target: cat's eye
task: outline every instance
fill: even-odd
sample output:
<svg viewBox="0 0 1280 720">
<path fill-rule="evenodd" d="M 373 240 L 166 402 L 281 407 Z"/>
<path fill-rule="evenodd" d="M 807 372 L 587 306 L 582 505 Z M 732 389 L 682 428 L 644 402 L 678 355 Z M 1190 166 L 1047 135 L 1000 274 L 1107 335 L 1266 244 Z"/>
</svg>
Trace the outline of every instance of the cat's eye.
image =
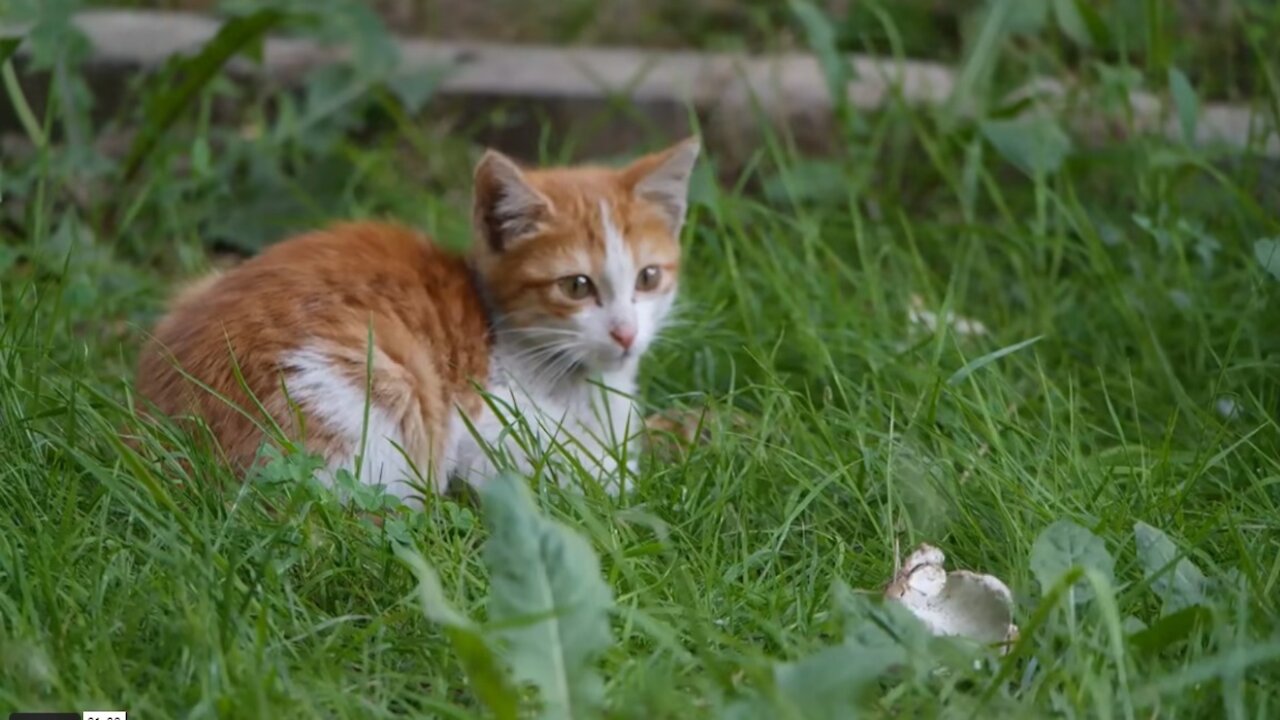
<svg viewBox="0 0 1280 720">
<path fill-rule="evenodd" d="M 636 284 L 637 291 L 651 291 L 657 288 L 661 279 L 661 269 L 656 266 L 647 266 L 640 271 L 637 277 Z"/>
<path fill-rule="evenodd" d="M 590 297 L 594 292 L 594 286 L 590 278 L 584 275 L 574 275 L 565 277 L 558 280 L 558 285 L 562 293 L 569 298 L 575 300 L 581 300 Z"/>
</svg>

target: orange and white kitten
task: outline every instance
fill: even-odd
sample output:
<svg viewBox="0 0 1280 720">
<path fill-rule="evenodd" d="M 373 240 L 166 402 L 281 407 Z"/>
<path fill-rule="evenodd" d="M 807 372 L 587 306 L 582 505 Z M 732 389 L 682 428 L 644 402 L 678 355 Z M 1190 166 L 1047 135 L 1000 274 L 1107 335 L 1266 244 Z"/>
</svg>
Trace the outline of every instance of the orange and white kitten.
<svg viewBox="0 0 1280 720">
<path fill-rule="evenodd" d="M 422 481 L 438 492 L 453 478 L 482 483 L 505 459 L 528 472 L 550 446 L 560 448 L 617 491 L 635 467 L 630 442 L 644 428 L 632 399 L 638 362 L 662 328 L 676 295 L 688 184 L 700 145 L 692 138 L 619 169 L 589 166 L 525 169 L 493 150 L 485 154 L 474 171 L 473 246 L 464 258 L 440 249 L 425 236 L 397 225 L 373 222 L 343 224 L 283 241 L 226 273 L 200 281 L 177 296 L 140 359 L 138 390 L 161 412 L 176 417 L 194 415 L 206 424 L 229 459 L 243 470 L 254 462 L 272 424 L 325 457 L 328 481 L 339 468 L 412 502 Z"/>
</svg>

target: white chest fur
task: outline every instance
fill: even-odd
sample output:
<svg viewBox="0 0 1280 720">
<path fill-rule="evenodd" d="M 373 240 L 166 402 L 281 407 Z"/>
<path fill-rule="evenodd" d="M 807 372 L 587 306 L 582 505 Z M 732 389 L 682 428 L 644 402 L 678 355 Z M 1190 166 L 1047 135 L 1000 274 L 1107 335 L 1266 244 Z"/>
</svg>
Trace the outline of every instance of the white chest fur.
<svg viewBox="0 0 1280 720">
<path fill-rule="evenodd" d="M 447 478 L 457 478 L 478 485 L 507 467 L 528 475 L 541 468 L 559 479 L 582 477 L 578 467 L 612 493 L 624 490 L 637 465 L 631 441 L 644 427 L 633 399 L 636 367 L 634 362 L 600 378 L 569 377 L 552 384 L 536 382 L 540 378 L 499 350 L 495 356 L 484 410 L 473 420 L 455 409 L 446 432 L 444 458 L 434 482 L 443 490 Z M 385 407 L 367 405 L 363 389 L 349 382 L 335 367 L 333 358 L 320 346 L 306 346 L 283 357 L 291 398 L 343 440 L 342 450 L 326 453 L 327 467 L 320 479 L 333 485 L 335 472 L 345 468 L 365 483 L 385 486 L 388 491 L 408 501 L 418 494 L 413 483 L 418 474 L 401 449 L 407 445 L 396 420 Z"/>
<path fill-rule="evenodd" d="M 636 466 L 633 440 L 644 427 L 634 398 L 636 363 L 598 377 L 569 377 L 550 384 L 541 382 L 499 350 L 487 389 L 487 405 L 478 418 L 471 421 L 458 410 L 451 423 L 444 467 L 446 475 L 479 485 L 505 467 L 527 474 L 541 467 L 559 477 L 573 476 L 579 467 L 611 493 L 625 490 Z"/>
</svg>

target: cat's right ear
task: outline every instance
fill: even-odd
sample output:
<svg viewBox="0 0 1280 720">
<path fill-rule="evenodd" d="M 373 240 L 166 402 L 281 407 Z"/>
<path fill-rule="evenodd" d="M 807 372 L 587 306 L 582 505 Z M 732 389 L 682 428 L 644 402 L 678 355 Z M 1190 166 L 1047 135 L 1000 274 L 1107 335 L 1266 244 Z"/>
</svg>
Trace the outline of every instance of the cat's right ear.
<svg viewBox="0 0 1280 720">
<path fill-rule="evenodd" d="M 534 233 L 551 213 L 550 201 L 532 186 L 522 170 L 513 160 L 495 150 L 488 150 L 477 164 L 474 175 L 473 208 L 473 222 L 479 239 L 489 251 L 501 252 L 520 240 Z"/>
</svg>

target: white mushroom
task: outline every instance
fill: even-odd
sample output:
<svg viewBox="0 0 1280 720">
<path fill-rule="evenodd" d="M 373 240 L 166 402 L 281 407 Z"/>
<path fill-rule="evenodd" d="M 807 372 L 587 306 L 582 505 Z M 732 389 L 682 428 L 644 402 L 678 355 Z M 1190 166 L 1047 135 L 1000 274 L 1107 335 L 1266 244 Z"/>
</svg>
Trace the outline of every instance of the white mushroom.
<svg viewBox="0 0 1280 720">
<path fill-rule="evenodd" d="M 967 571 L 945 571 L 945 554 L 936 547 L 923 544 L 906 558 L 902 568 L 885 590 L 885 598 L 899 603 L 919 618 L 935 636 L 961 636 L 986 644 L 1003 643 L 1007 652 L 1017 637 L 1017 627 L 1012 623 L 1013 605 L 1012 595 L 1008 587 L 996 577 Z"/>
<path fill-rule="evenodd" d="M 908 317 L 910 324 L 922 327 L 931 332 L 935 332 L 943 325 L 949 326 L 956 334 L 963 336 L 982 336 L 988 334 L 988 329 L 981 321 L 964 317 L 949 311 L 944 313 L 942 317 L 927 308 L 923 299 L 918 295 L 913 294 L 910 298 L 908 310 Z"/>
</svg>

